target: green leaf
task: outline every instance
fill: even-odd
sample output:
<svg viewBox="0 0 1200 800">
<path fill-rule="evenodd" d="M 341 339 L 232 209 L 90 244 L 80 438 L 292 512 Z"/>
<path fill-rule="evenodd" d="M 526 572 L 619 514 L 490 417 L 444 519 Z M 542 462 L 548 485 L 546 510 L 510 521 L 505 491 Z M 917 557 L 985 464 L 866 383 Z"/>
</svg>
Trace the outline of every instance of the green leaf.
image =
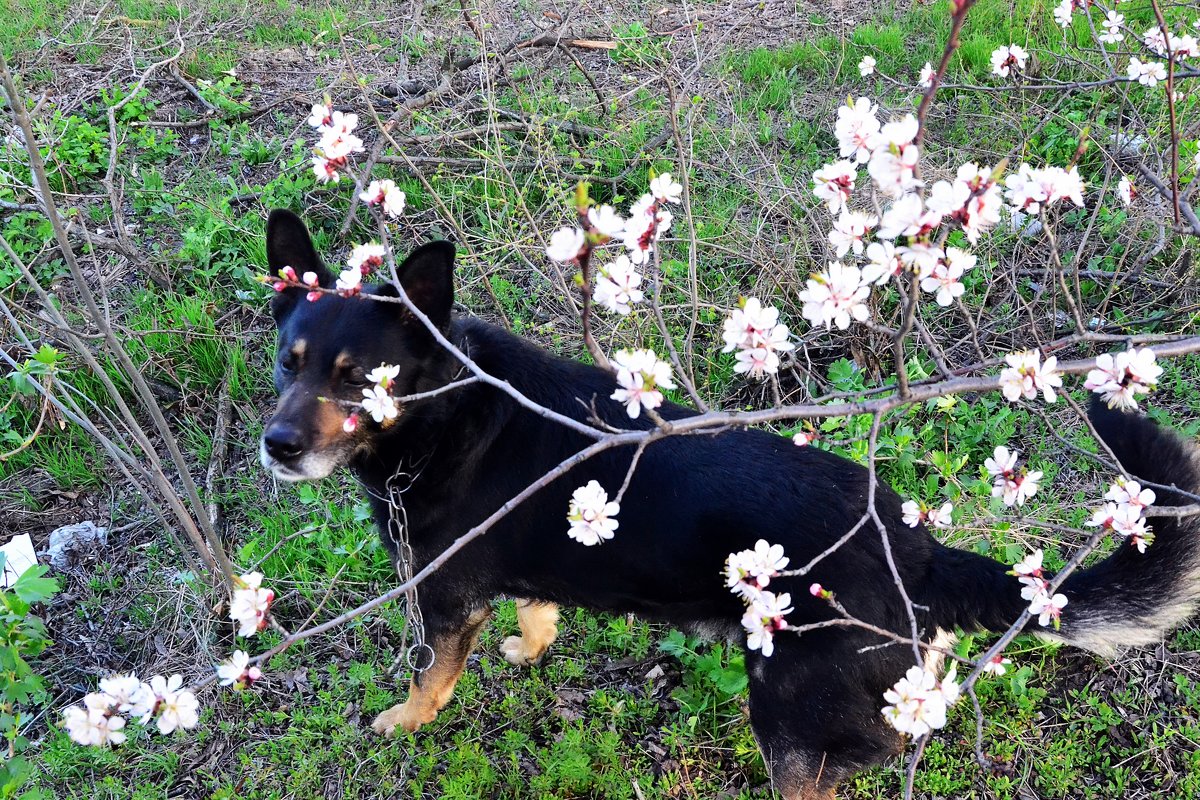
<svg viewBox="0 0 1200 800">
<path fill-rule="evenodd" d="M 35 354 L 33 360 L 51 369 L 55 368 L 62 359 L 62 353 L 55 348 L 43 344 Z"/>
<path fill-rule="evenodd" d="M 28 603 L 44 602 L 59 591 L 58 582 L 54 579 L 41 577 L 50 569 L 45 565 L 36 565 L 31 567 L 18 578 L 11 588 L 20 599 Z"/>
<path fill-rule="evenodd" d="M 660 650 L 680 659 L 684 653 L 688 651 L 686 636 L 681 632 L 673 629 L 660 644 Z"/>
</svg>

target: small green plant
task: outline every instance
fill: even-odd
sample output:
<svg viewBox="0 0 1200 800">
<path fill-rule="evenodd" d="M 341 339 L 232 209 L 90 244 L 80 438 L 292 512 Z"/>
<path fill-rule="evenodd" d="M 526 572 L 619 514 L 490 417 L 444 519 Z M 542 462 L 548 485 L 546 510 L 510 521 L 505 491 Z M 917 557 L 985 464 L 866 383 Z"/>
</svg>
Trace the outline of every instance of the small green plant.
<svg viewBox="0 0 1200 800">
<path fill-rule="evenodd" d="M 43 384 L 54 375 L 62 359 L 62 354 L 57 350 L 47 345 L 42 345 L 35 355 L 13 370 L 5 377 L 13 393 L 12 398 L 0 411 L 0 447 L 9 452 L 0 458 L 2 460 L 29 446 L 36 436 L 37 428 L 31 424 L 35 432 L 25 435 L 17 429 L 19 423 L 10 412 L 9 405 L 18 397 L 32 398 L 39 394 L 35 384 Z"/>
<path fill-rule="evenodd" d="M 717 733 L 722 723 L 741 716 L 737 701 L 748 685 L 743 652 L 736 648 L 730 648 L 720 643 L 707 643 L 673 630 L 660 645 L 660 649 L 678 659 L 684 668 L 684 682 L 673 694 L 674 699 L 679 702 L 682 713 L 690 718 L 689 724 L 693 729 L 704 720 L 712 724 L 712 733 Z"/>
<path fill-rule="evenodd" d="M 32 716 L 31 709 L 45 701 L 46 693 L 42 678 L 33 671 L 29 661 L 43 652 L 50 643 L 44 623 L 31 613 L 34 604 L 47 602 L 60 588 L 55 580 L 43 577 L 48 570 L 46 566 L 33 566 L 20 575 L 10 588 L 0 591 L 0 713 L 0 732 L 6 741 L 7 751 L 5 763 L 0 764 L 0 799 L 36 800 L 47 796 L 40 789 L 32 788 L 21 791 L 28 783 L 33 773 L 33 766 L 20 755 L 28 745 L 21 732 L 27 720 Z M 5 556 L 0 552 L 0 572 L 6 568 Z"/>
</svg>

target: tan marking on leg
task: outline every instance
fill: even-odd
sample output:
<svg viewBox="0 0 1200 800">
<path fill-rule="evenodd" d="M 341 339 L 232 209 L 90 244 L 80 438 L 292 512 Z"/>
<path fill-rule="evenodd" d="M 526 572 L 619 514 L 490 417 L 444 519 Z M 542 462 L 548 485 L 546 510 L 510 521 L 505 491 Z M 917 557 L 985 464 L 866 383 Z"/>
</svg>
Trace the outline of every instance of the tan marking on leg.
<svg viewBox="0 0 1200 800">
<path fill-rule="evenodd" d="M 825 770 L 826 755 L 822 755 L 819 762 L 814 763 L 812 759 L 803 756 L 796 751 L 780 755 L 778 762 L 773 758 L 767 759 L 771 769 L 773 788 L 786 800 L 835 800 L 835 790 L 828 780 Z"/>
<path fill-rule="evenodd" d="M 556 604 L 518 599 L 517 604 L 517 614 L 521 635 L 507 637 L 502 643 L 500 648 L 504 657 L 509 663 L 520 666 L 534 664 L 541 660 L 550 644 L 555 640 L 557 633 L 558 609 Z"/>
<path fill-rule="evenodd" d="M 422 725 L 432 722 L 440 709 L 450 701 L 456 684 L 465 669 L 466 660 L 474 648 L 479 633 L 493 611 L 490 606 L 473 613 L 459 631 L 438 638 L 430 643 L 435 655 L 433 666 L 415 676 L 410 683 L 409 695 L 405 702 L 394 706 L 378 715 L 372 724 L 374 732 L 391 738 L 398 727 L 413 733 Z"/>
<path fill-rule="evenodd" d="M 786 777 L 775 781 L 775 788 L 785 800 L 836 800 L 835 789 L 827 784 L 822 782 L 819 777 L 806 779 Z"/>
</svg>

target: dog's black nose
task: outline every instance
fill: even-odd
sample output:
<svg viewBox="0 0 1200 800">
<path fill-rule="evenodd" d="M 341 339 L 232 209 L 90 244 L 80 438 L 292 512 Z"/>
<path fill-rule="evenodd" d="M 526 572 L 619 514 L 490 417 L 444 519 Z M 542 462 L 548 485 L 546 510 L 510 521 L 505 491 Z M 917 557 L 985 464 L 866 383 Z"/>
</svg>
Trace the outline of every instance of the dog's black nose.
<svg viewBox="0 0 1200 800">
<path fill-rule="evenodd" d="M 284 425 L 271 425 L 264 434 L 263 441 L 268 455 L 277 460 L 289 460 L 297 458 L 305 451 L 301 434 L 297 429 Z"/>
</svg>

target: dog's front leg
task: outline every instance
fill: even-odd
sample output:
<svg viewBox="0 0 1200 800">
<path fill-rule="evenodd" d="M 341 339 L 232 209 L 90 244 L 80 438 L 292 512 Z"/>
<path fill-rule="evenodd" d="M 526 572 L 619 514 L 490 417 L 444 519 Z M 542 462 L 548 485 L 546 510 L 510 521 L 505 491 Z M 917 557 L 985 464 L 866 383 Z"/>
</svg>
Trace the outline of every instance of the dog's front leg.
<svg viewBox="0 0 1200 800">
<path fill-rule="evenodd" d="M 451 699 L 455 685 L 464 671 L 467 658 L 473 650 L 480 631 L 492 614 L 491 606 L 487 606 L 471 613 L 459 628 L 433 635 L 428 643 L 433 650 L 434 660 L 431 666 L 420 672 L 414 673 L 407 700 L 379 714 L 372 724 L 373 731 L 391 738 L 398 727 L 412 733 L 422 725 L 433 721 L 438 713 Z"/>
<path fill-rule="evenodd" d="M 501 652 L 509 663 L 520 666 L 537 663 L 557 636 L 558 606 L 552 603 L 523 599 L 517 599 L 516 605 L 520 636 L 509 636 L 501 644 Z"/>
</svg>

